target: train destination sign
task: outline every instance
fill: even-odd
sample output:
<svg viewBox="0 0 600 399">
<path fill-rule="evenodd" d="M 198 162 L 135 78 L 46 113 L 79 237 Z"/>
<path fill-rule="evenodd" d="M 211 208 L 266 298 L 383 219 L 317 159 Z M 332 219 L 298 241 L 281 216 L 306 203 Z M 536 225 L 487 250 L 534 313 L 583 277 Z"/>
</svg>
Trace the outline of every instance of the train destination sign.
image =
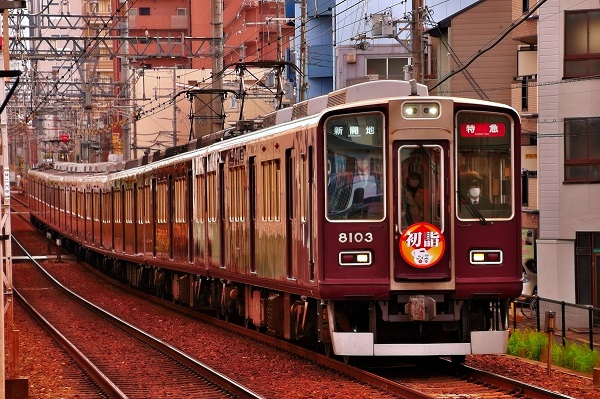
<svg viewBox="0 0 600 399">
<path fill-rule="evenodd" d="M 440 230 L 435 226 L 429 223 L 424 222 L 420 222 L 411 225 L 404 231 L 400 239 L 399 244 L 400 253 L 406 262 L 412 266 L 418 268 L 428 268 L 433 266 L 442 258 L 445 248 L 445 240 Z"/>
<path fill-rule="evenodd" d="M 462 137 L 501 137 L 505 136 L 506 130 L 506 126 L 501 123 L 464 123 L 460 125 L 460 133 Z"/>
</svg>

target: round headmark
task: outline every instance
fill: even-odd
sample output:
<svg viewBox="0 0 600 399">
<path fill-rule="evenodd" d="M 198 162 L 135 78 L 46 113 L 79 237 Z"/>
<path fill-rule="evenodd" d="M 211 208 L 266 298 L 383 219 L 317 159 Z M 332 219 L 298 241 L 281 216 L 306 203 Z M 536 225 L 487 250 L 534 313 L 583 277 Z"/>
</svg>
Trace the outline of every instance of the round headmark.
<svg viewBox="0 0 600 399">
<path fill-rule="evenodd" d="M 435 226 L 429 223 L 423 222 L 418 222 L 406 228 L 401 237 L 399 243 L 399 250 L 404 260 L 410 265 L 417 268 L 428 268 L 433 266 L 442 258 L 445 248 L 445 240 L 440 230 Z"/>
</svg>

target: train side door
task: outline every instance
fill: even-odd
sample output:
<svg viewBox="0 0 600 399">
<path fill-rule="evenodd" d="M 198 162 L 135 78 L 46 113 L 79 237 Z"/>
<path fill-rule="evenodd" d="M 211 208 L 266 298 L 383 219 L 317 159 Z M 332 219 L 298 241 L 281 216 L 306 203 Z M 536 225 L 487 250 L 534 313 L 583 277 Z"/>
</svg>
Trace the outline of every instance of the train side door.
<svg viewBox="0 0 600 399">
<path fill-rule="evenodd" d="M 395 235 L 394 244 L 394 277 L 396 281 L 447 281 L 451 279 L 450 250 L 450 236 L 448 183 L 449 169 L 449 143 L 445 141 L 416 142 L 412 141 L 398 141 L 393 144 L 393 165 L 395 172 L 393 191 Z"/>
<path fill-rule="evenodd" d="M 287 280 L 298 280 L 305 282 L 315 279 L 309 254 L 312 247 L 312 240 L 309 198 L 313 191 L 309 185 L 312 159 L 312 147 L 308 146 L 301 150 L 290 149 L 286 150 L 286 173 L 285 194 L 287 221 L 286 225 L 287 249 Z"/>
</svg>

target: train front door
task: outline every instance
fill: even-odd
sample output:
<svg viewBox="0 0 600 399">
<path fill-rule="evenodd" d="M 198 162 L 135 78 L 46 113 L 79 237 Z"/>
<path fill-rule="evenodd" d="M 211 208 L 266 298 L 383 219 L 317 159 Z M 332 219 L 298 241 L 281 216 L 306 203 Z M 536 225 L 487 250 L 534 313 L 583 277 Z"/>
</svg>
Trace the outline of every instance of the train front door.
<svg viewBox="0 0 600 399">
<path fill-rule="evenodd" d="M 412 141 L 397 141 L 393 147 L 393 164 L 395 176 L 393 187 L 395 237 L 394 244 L 394 277 L 396 281 L 447 281 L 451 279 L 450 251 L 444 250 L 444 246 L 449 248 L 450 235 L 449 210 L 449 143 L 445 141 L 416 142 Z"/>
</svg>

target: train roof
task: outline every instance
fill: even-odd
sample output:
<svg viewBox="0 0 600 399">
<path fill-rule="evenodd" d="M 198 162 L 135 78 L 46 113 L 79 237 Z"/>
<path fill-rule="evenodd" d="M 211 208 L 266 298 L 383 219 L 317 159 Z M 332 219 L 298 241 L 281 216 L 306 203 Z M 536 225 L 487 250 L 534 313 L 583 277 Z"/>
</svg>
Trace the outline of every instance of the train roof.
<svg viewBox="0 0 600 399">
<path fill-rule="evenodd" d="M 348 104 L 373 101 L 383 98 L 393 98 L 415 96 L 428 96 L 427 86 L 411 81 L 387 80 L 381 80 L 362 83 L 334 91 L 328 94 L 310 99 L 296 104 L 291 107 L 275 111 L 268 114 L 260 121 L 238 121 L 237 127 L 224 130 L 213 134 L 208 138 L 193 141 L 185 145 L 171 148 L 145 155 L 141 158 L 126 161 L 106 162 L 87 164 L 64 162 L 57 162 L 52 165 L 56 177 L 75 174 L 81 177 L 88 175 L 91 179 L 110 174 L 114 178 L 125 177 L 131 168 L 140 168 L 139 172 L 144 173 L 161 167 L 168 163 L 185 161 L 215 151 L 233 146 L 242 141 L 255 140 L 263 140 L 278 133 L 282 127 L 293 129 L 315 123 L 326 110 L 343 107 Z M 474 104 L 490 104 L 489 101 L 463 98 L 461 101 Z M 429 97 L 430 100 L 448 100 L 450 97 Z M 510 109 L 512 108 L 504 104 L 496 105 Z"/>
</svg>

